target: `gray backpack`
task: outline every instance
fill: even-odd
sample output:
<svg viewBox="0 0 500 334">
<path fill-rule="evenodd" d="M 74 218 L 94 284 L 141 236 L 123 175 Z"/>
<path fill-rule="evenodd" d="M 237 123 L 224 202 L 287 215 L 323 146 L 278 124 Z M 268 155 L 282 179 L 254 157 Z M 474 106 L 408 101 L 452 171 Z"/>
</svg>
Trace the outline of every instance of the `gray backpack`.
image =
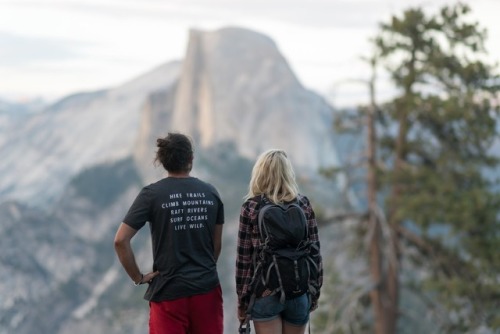
<svg viewBox="0 0 500 334">
<path fill-rule="evenodd" d="M 262 201 L 263 205 L 258 213 L 258 227 L 261 239 L 260 246 L 254 254 L 254 275 L 251 286 L 253 294 L 257 297 L 261 297 L 263 293 L 267 295 L 280 294 L 280 302 L 298 297 L 307 292 L 316 293 L 316 289 L 312 283 L 316 281 L 318 274 L 318 267 L 311 255 L 317 253 L 311 249 L 317 246 L 309 240 L 307 221 L 304 213 L 297 201 L 285 204 L 276 204 L 263 197 Z"/>
</svg>

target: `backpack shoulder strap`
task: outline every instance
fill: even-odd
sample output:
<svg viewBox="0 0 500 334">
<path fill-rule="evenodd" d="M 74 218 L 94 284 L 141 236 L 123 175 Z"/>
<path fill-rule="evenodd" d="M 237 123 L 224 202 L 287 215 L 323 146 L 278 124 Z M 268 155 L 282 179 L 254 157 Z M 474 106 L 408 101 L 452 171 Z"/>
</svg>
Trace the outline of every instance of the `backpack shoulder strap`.
<svg viewBox="0 0 500 334">
<path fill-rule="evenodd" d="M 295 207 L 299 209 L 299 211 L 305 222 L 305 233 L 306 239 L 309 239 L 309 230 L 307 222 L 307 218 L 305 215 L 305 213 L 301 206 L 299 201 L 299 197 L 297 197 L 295 201 L 291 203 L 287 204 L 287 208 L 291 207 Z"/>
<path fill-rule="evenodd" d="M 275 204 L 271 202 L 263 195 L 262 194 L 261 201 L 261 206 L 258 213 L 258 228 L 261 239 L 264 242 L 267 237 L 268 233 L 265 224 L 263 224 L 264 219 L 264 215 L 268 209 L 269 209 Z"/>
</svg>

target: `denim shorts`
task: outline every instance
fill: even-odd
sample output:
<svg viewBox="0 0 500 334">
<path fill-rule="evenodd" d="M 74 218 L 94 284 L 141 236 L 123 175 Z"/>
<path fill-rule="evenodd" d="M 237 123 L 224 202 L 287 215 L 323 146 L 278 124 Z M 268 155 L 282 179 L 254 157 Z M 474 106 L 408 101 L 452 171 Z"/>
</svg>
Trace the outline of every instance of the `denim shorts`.
<svg viewBox="0 0 500 334">
<path fill-rule="evenodd" d="M 283 320 L 293 325 L 300 326 L 306 325 L 309 320 L 310 299 L 307 293 L 299 297 L 290 300 L 286 300 L 284 304 L 280 304 L 279 294 L 264 297 L 256 299 L 252 309 L 251 314 L 253 321 L 267 321 L 272 320 L 281 316 Z"/>
</svg>

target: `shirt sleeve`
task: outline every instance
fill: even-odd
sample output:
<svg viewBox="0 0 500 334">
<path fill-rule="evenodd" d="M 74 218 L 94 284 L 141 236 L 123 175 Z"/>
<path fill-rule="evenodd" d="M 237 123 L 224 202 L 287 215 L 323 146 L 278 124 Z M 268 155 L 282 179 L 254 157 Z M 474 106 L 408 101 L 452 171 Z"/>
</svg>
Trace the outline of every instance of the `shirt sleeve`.
<svg viewBox="0 0 500 334">
<path fill-rule="evenodd" d="M 151 191 L 148 187 L 144 187 L 138 195 L 129 209 L 126 215 L 123 220 L 123 222 L 131 227 L 136 230 L 140 229 L 144 226 L 146 222 L 150 220 L 150 211 L 152 199 Z"/>
<path fill-rule="evenodd" d="M 247 201 L 242 206 L 239 221 L 239 227 L 237 245 L 236 270 L 236 289 L 238 297 L 238 307 L 246 309 L 249 301 L 249 289 L 253 274 L 253 255 L 254 247 L 252 238 L 253 222 L 256 218 L 256 202 Z"/>
<path fill-rule="evenodd" d="M 225 220 L 224 211 L 224 206 L 223 202 L 217 192 L 217 190 L 215 193 L 217 197 L 218 205 L 218 209 L 217 213 L 216 224 L 220 225 L 224 224 Z"/>
</svg>

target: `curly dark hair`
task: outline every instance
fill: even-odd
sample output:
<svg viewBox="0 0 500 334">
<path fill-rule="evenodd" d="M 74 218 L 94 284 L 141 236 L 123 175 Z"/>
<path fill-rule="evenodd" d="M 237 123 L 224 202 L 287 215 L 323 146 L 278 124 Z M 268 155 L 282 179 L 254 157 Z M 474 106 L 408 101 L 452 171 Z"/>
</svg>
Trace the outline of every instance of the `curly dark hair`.
<svg viewBox="0 0 500 334">
<path fill-rule="evenodd" d="M 160 162 L 168 172 L 189 172 L 191 168 L 191 164 L 193 157 L 193 152 L 191 140 L 186 135 L 178 133 L 169 133 L 166 137 L 157 139 L 157 145 L 158 149 L 156 153 L 156 157 L 155 162 Z"/>
</svg>

